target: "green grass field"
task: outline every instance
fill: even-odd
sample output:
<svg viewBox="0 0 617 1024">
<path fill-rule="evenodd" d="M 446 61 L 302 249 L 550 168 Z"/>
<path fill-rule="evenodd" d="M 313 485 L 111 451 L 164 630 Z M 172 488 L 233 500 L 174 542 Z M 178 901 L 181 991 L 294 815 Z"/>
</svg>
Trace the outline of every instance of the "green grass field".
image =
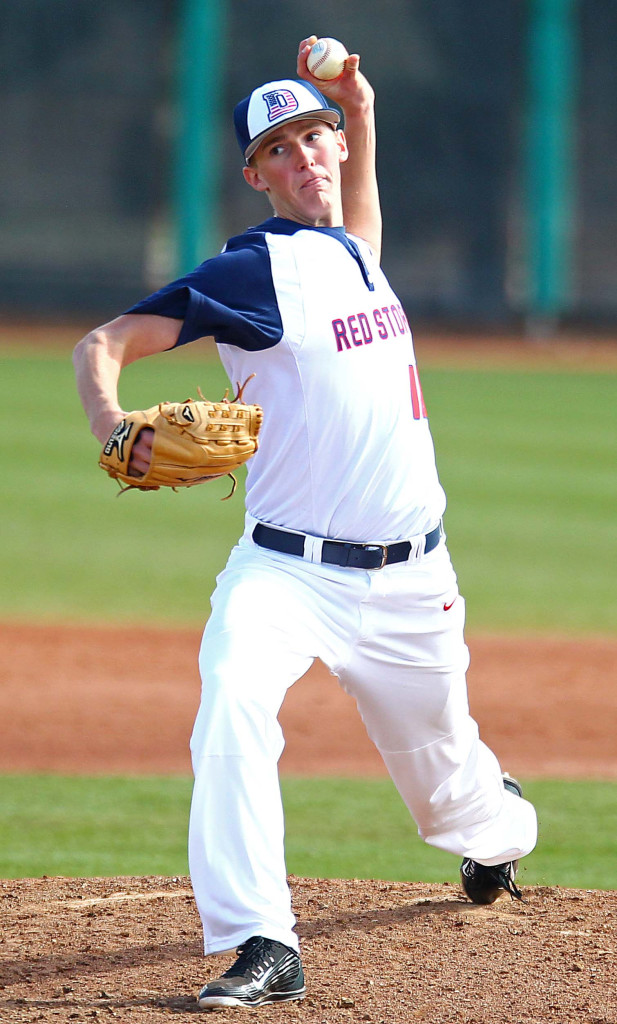
<svg viewBox="0 0 617 1024">
<path fill-rule="evenodd" d="M 53 776 L 4 776 L 0 790 L 1 845 L 0 850 L 0 877 L 152 875 L 183 875 L 187 874 L 186 834 L 192 781 L 176 777 L 118 778 L 82 778 Z M 309 877 L 370 878 L 430 882 L 457 881 L 459 859 L 426 846 L 417 836 L 415 827 L 389 779 L 283 778 L 282 785 L 287 827 L 287 861 L 290 874 Z M 520 882 L 592 889 L 617 889 L 617 861 L 614 835 L 617 822 L 617 787 L 609 782 L 566 782 L 555 780 L 525 781 L 525 791 L 538 810 L 541 839 L 535 852 L 521 864 Z"/>
<path fill-rule="evenodd" d="M 452 371 L 433 369 L 423 372 L 423 385 L 436 445 L 439 470 L 450 501 L 445 521 L 449 544 L 467 602 L 470 629 L 614 633 L 617 620 L 617 583 L 607 567 L 617 565 L 615 442 L 617 427 L 614 374 L 511 371 Z M 178 493 L 129 493 L 117 498 L 117 486 L 97 468 L 98 444 L 90 435 L 76 395 L 69 353 L 43 358 L 9 351 L 0 358 L 4 396 L 1 428 L 4 501 L 0 504 L 3 579 L 12 581 L 0 594 L 0 617 L 124 621 L 127 615 L 146 621 L 202 624 L 215 578 L 243 524 L 242 494 L 224 503 L 228 480 Z M 226 381 L 217 360 L 167 354 L 127 368 L 121 398 L 130 408 L 152 404 L 162 397 L 184 399 L 200 385 L 206 394 L 222 394 Z M 37 420 L 18 415 L 23 395 L 38 406 Z"/>
<path fill-rule="evenodd" d="M 615 374 L 509 370 L 430 370 L 422 372 L 423 386 L 436 444 L 440 474 L 450 500 L 446 521 L 449 544 L 467 601 L 469 629 L 616 635 L 617 613 L 615 502 L 617 495 Z M 0 618 L 15 619 L 202 624 L 214 581 L 243 525 L 241 494 L 226 504 L 227 480 L 180 493 L 116 495 L 117 487 L 96 467 L 98 445 L 90 435 L 76 395 L 69 353 L 20 351 L 13 347 L 0 353 L 3 398 L 1 430 L 3 478 Z M 8 776 L 0 779 L 0 815 L 3 825 L 0 876 L 41 875 L 183 874 L 186 870 L 185 839 L 190 782 L 184 779 L 105 779 Z M 284 779 L 289 871 L 300 875 L 397 878 L 429 881 L 456 880 L 457 862 L 421 845 L 395 791 L 387 781 Z M 523 881 L 590 888 L 617 888 L 617 788 L 611 783 L 530 781 L 526 790 L 541 812 L 541 843 L 525 867 Z M 227 382 L 208 349 L 154 358 L 124 372 L 121 399 L 128 408 L 194 395 L 198 384 L 207 395 L 221 395 Z"/>
</svg>

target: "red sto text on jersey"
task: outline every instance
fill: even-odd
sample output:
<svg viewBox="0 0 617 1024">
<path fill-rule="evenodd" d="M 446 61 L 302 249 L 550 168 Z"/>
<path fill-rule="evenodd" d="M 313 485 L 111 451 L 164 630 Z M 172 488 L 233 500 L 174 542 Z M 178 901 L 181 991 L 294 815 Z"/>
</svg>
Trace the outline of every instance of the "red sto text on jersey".
<svg viewBox="0 0 617 1024">
<path fill-rule="evenodd" d="M 344 319 L 336 319 L 332 321 L 333 332 L 338 351 L 350 350 L 354 346 L 362 346 L 370 343 L 376 338 L 385 340 L 390 337 L 411 333 L 405 312 L 400 304 L 393 305 L 374 309 L 370 313 L 360 312 L 351 314 Z"/>
</svg>

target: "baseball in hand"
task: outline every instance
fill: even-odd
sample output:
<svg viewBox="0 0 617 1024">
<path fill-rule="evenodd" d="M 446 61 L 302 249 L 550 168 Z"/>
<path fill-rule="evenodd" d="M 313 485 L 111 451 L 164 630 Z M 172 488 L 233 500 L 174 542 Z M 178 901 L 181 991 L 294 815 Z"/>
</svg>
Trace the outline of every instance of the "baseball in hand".
<svg viewBox="0 0 617 1024">
<path fill-rule="evenodd" d="M 339 77 L 343 73 L 346 59 L 349 55 L 344 45 L 335 38 L 319 38 L 312 47 L 307 59 L 307 68 L 314 77 L 321 80 L 333 80 Z"/>
</svg>

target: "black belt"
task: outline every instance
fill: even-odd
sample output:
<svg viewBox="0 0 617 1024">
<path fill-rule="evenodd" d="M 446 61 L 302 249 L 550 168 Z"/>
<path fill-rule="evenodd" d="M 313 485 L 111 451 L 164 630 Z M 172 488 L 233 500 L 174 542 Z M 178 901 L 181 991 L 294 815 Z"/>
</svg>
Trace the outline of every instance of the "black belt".
<svg viewBox="0 0 617 1024">
<path fill-rule="evenodd" d="M 323 540 L 320 562 L 339 566 L 363 569 L 381 569 L 387 564 L 408 561 L 412 546 L 409 541 L 397 542 L 390 545 L 353 543 L 331 540 Z M 303 557 L 305 545 L 305 535 L 288 532 L 258 523 L 253 530 L 252 537 L 256 544 L 272 550 Z M 438 545 L 442 535 L 441 524 L 424 536 L 424 554 L 428 553 Z"/>
</svg>

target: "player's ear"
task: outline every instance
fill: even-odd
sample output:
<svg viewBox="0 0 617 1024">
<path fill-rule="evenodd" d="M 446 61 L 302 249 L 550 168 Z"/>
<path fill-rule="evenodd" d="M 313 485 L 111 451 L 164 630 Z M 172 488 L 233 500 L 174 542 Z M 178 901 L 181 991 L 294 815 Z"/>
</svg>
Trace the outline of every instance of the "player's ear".
<svg viewBox="0 0 617 1024">
<path fill-rule="evenodd" d="M 268 187 L 255 165 L 250 164 L 244 166 L 242 170 L 245 180 L 251 187 L 257 191 L 262 192 L 268 191 Z"/>
<path fill-rule="evenodd" d="M 336 130 L 336 139 L 340 154 L 339 159 L 340 163 L 347 161 L 349 154 L 345 135 L 343 130 Z"/>
</svg>

